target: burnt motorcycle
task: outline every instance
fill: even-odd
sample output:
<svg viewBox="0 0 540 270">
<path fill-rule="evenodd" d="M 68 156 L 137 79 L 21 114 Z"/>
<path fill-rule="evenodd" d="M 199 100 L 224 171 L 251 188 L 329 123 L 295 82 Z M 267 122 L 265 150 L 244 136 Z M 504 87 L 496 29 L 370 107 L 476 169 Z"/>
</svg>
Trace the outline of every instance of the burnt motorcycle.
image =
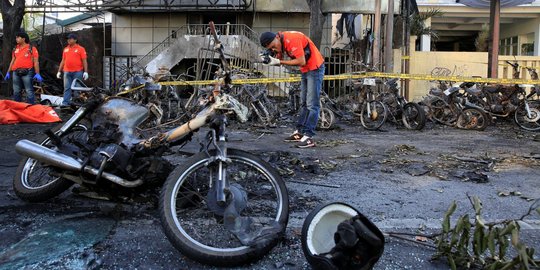
<svg viewBox="0 0 540 270">
<path fill-rule="evenodd" d="M 452 86 L 444 90 L 436 88 L 430 90 L 430 95 L 424 99 L 423 104 L 427 106 L 429 115 L 431 119 L 442 124 L 455 127 L 462 129 L 479 130 L 484 130 L 489 125 L 490 121 L 487 115 L 482 108 L 468 101 L 468 99 L 460 92 L 461 88 L 456 86 Z"/>
<path fill-rule="evenodd" d="M 81 81 L 75 81 L 72 89 L 83 92 L 88 98 L 67 122 L 54 131 L 47 131 L 47 138 L 39 144 L 23 139 L 16 144 L 16 151 L 23 156 L 14 178 L 14 190 L 19 198 L 32 202 L 42 201 L 57 196 L 75 183 L 90 189 L 117 192 L 124 190 L 146 189 L 151 186 L 162 185 L 159 212 L 164 232 L 173 245 L 186 256 L 202 263 L 223 266 L 244 264 L 264 256 L 283 237 L 288 220 L 288 196 L 286 187 L 278 172 L 268 163 L 248 152 L 228 147 L 226 128 L 229 119 L 247 121 L 247 108 L 228 94 L 231 88 L 229 68 L 222 46 L 217 37 L 213 23 L 209 23 L 214 42 L 213 46 L 219 55 L 222 67 L 217 73 L 218 77 L 212 92 L 201 101 L 205 107 L 197 116 L 177 128 L 145 138 L 137 128 L 149 115 L 149 108 L 128 99 L 108 96 L 93 89 L 78 85 Z M 189 142 L 193 134 L 204 126 L 209 126 L 207 140 L 200 152 L 188 158 L 179 165 L 173 165 L 162 156 L 173 146 L 181 146 Z"/>
<path fill-rule="evenodd" d="M 469 100 L 481 107 L 493 117 L 502 118 L 513 117 L 516 124 L 525 130 L 536 131 L 540 130 L 540 87 L 538 84 L 534 85 L 511 85 L 507 86 L 503 85 L 480 85 L 473 83 L 465 83 L 461 85 L 466 91 Z M 519 64 L 506 61 L 514 68 L 513 78 L 519 78 Z M 531 68 L 527 68 L 532 80 L 538 80 L 538 75 L 535 69 Z M 526 87 L 531 87 L 530 91 L 527 95 Z"/>
<path fill-rule="evenodd" d="M 403 124 L 407 129 L 414 130 L 421 130 L 425 126 L 426 118 L 424 109 L 418 104 L 413 102 L 409 102 L 399 93 L 398 78 L 395 78 L 385 81 L 386 90 L 380 94 L 378 98 L 384 103 L 388 110 L 390 118 L 394 123 L 399 123 L 398 119 L 400 119 Z"/>
</svg>

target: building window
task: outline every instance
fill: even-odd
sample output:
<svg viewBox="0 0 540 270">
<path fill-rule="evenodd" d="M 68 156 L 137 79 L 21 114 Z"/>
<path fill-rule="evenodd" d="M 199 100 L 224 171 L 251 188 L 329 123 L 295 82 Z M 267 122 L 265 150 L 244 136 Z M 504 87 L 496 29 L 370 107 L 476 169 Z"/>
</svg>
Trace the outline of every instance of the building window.
<svg viewBox="0 0 540 270">
<path fill-rule="evenodd" d="M 516 35 L 515 37 L 511 37 L 503 39 L 500 42 L 500 52 L 499 50 L 500 55 L 519 55 L 518 44 L 518 38 Z"/>
<path fill-rule="evenodd" d="M 521 55 L 528 56 L 533 56 L 534 54 L 534 43 L 525 43 L 521 45 Z"/>
</svg>

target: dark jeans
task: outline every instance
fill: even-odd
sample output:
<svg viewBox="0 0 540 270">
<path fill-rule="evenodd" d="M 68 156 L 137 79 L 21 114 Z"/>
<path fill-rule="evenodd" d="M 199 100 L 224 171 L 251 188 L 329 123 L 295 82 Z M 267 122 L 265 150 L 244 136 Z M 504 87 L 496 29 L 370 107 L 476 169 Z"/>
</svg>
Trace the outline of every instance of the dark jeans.
<svg viewBox="0 0 540 270">
<path fill-rule="evenodd" d="M 71 104 L 72 92 L 71 85 L 75 78 L 82 80 L 83 72 L 84 71 L 79 71 L 77 72 L 64 72 L 63 82 L 64 86 L 64 95 L 62 104 L 63 106 L 67 106 Z"/>
<path fill-rule="evenodd" d="M 27 103 L 31 104 L 35 104 L 35 95 L 33 86 L 32 79 L 35 74 L 34 70 L 32 68 L 27 75 L 23 76 L 19 76 L 16 72 L 12 71 L 13 85 L 13 99 L 18 102 L 22 102 L 22 90 L 25 89 L 27 98 Z"/>
<path fill-rule="evenodd" d="M 300 106 L 299 115 L 296 128 L 301 134 L 311 137 L 315 135 L 315 129 L 318 121 L 320 108 L 320 96 L 325 70 L 324 64 L 322 66 L 315 70 L 310 71 L 306 73 L 302 73 L 301 78 L 300 101 Z"/>
</svg>

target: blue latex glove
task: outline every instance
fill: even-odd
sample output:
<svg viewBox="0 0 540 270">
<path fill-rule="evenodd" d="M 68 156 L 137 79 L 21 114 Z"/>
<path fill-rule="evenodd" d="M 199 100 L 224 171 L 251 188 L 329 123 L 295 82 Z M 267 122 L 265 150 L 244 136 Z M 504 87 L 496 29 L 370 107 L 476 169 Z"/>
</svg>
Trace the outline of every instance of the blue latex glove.
<svg viewBox="0 0 540 270">
<path fill-rule="evenodd" d="M 9 70 L 8 73 L 5 75 L 4 80 L 6 80 L 6 81 L 10 79 L 11 73 Z"/>
<path fill-rule="evenodd" d="M 34 79 L 38 81 L 38 82 L 42 82 L 43 80 L 43 78 L 39 75 L 41 74 L 35 74 L 33 78 Z"/>
</svg>

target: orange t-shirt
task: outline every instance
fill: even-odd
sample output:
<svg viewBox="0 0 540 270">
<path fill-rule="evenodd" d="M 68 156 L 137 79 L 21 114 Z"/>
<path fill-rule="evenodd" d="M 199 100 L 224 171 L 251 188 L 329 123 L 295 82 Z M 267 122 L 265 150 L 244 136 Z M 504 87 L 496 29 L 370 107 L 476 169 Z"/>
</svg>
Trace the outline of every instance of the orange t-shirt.
<svg viewBox="0 0 540 270">
<path fill-rule="evenodd" d="M 309 46 L 311 54 L 305 65 L 300 67 L 300 71 L 303 73 L 314 70 L 320 67 L 324 62 L 324 58 L 320 52 L 311 40 L 307 36 L 300 32 L 294 31 L 286 31 L 279 33 L 283 47 L 282 51 L 286 52 L 289 57 L 293 59 L 303 56 L 305 54 L 304 49 L 305 47 Z"/>
<path fill-rule="evenodd" d="M 77 44 L 76 43 L 73 47 L 69 46 L 69 45 L 64 48 L 62 57 L 64 60 L 64 64 L 63 71 L 66 72 L 74 72 L 83 71 L 83 65 L 82 61 L 83 59 L 87 59 L 87 55 L 85 49 L 81 46 Z"/>
<path fill-rule="evenodd" d="M 11 70 L 15 70 L 19 68 L 33 68 L 34 66 L 32 59 L 34 58 L 38 58 L 39 56 L 38 52 L 36 48 L 37 47 L 32 46 L 32 52 L 30 52 L 29 44 L 23 46 L 17 45 L 12 53 L 12 58 L 14 58 L 15 59 L 11 68 Z"/>
</svg>

